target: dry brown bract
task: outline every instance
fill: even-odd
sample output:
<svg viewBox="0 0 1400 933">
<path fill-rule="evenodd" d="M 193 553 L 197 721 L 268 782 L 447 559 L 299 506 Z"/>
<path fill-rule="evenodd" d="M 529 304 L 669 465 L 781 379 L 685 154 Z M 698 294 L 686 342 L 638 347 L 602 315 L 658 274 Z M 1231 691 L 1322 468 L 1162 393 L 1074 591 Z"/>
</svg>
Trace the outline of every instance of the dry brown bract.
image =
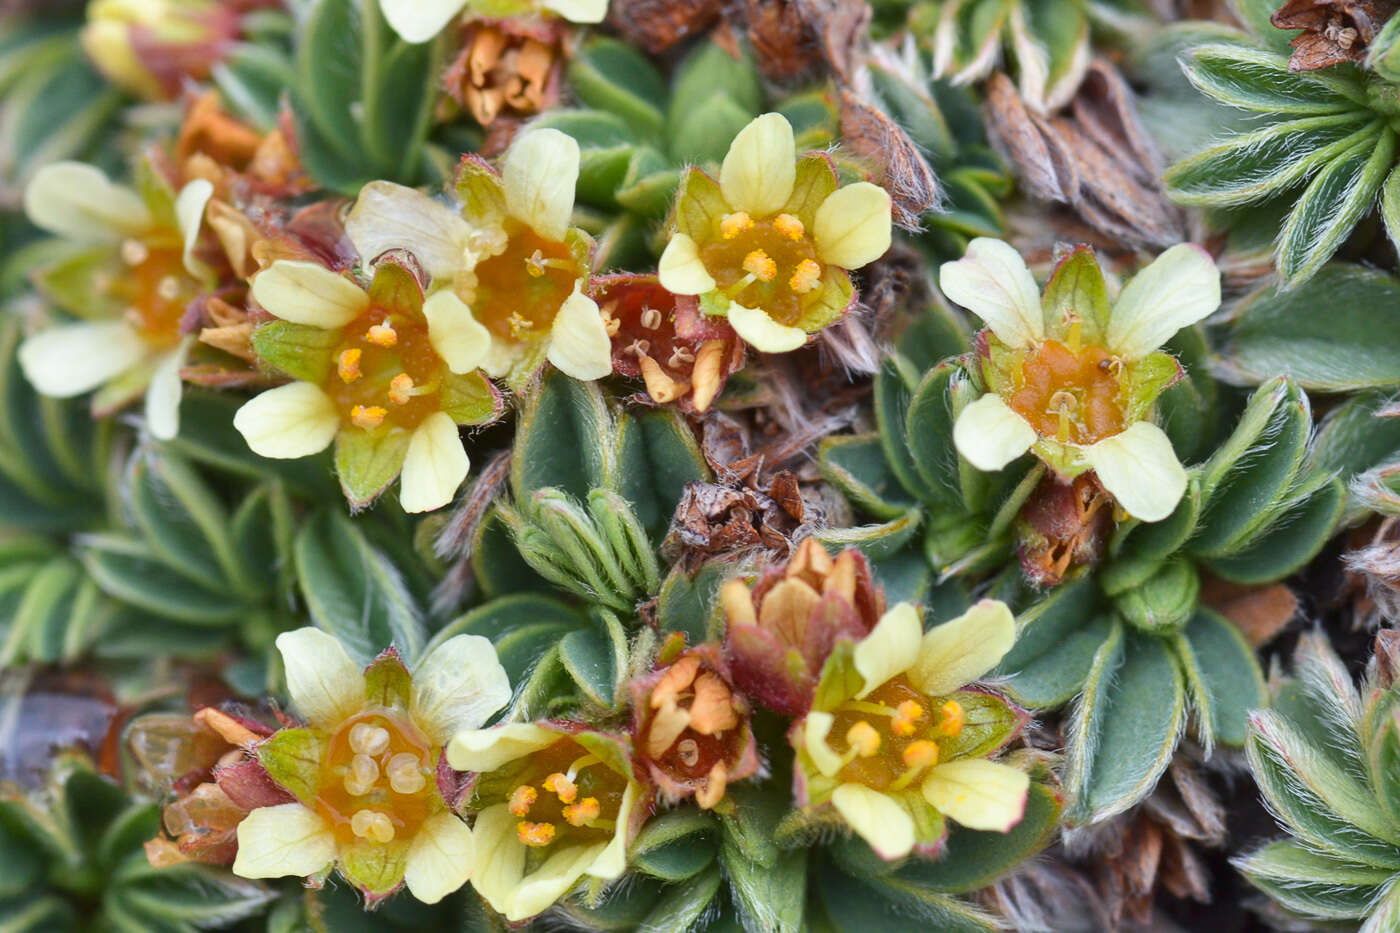
<svg viewBox="0 0 1400 933">
<path fill-rule="evenodd" d="M 931 168 L 905 130 L 878 109 L 864 101 L 851 91 L 842 89 L 839 96 L 841 131 L 845 147 L 877 170 L 875 180 L 891 194 L 894 222 L 907 230 L 919 230 L 919 217 L 934 206 L 939 196 L 938 181 Z"/>
<path fill-rule="evenodd" d="M 1288 67 L 1293 72 L 1317 70 L 1345 62 L 1359 62 L 1364 60 L 1369 46 L 1384 25 L 1400 8 L 1400 0 L 1288 0 L 1271 18 L 1272 25 L 1285 30 L 1303 29 L 1290 43 L 1295 50 Z"/>
</svg>

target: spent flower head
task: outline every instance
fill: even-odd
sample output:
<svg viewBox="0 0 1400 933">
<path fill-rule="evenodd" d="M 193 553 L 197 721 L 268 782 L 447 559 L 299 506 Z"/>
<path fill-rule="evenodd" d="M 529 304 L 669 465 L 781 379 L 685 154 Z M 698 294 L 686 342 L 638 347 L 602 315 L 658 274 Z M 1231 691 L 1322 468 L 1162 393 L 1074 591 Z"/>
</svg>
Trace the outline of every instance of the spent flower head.
<svg viewBox="0 0 1400 933">
<path fill-rule="evenodd" d="M 412 189 L 386 182 L 374 182 L 364 188 L 347 221 L 347 233 L 367 261 L 395 248 L 411 252 L 433 280 L 434 288 L 451 288 L 490 337 L 482 367 L 493 377 L 509 377 L 510 384 L 520 386 L 546 359 L 569 376 L 587 381 L 611 374 L 611 344 L 598 304 L 584 293 L 590 271 L 592 240 L 584 231 L 570 226 L 580 158 L 577 142 L 553 128 L 523 132 L 503 155 L 499 172 L 475 155 L 464 156 L 456 183 L 462 210 L 456 211 Z"/>
<path fill-rule="evenodd" d="M 934 853 L 946 834 L 945 817 L 971 829 L 1005 832 L 1021 821 L 1030 781 L 1025 772 L 987 758 L 1019 732 L 1026 716 L 994 694 L 966 687 L 996 666 L 1015 640 L 1015 623 L 1006 604 L 985 599 L 961 616 L 924 633 L 917 609 L 905 602 L 893 607 L 859 644 L 841 643 L 827 662 L 810 712 L 792 728 L 789 736 L 795 750 L 795 788 L 800 806 L 829 806 L 884 859 L 898 859 L 914 851 Z"/>
<path fill-rule="evenodd" d="M 434 903 L 464 885 L 472 869 L 473 833 L 452 810 L 457 793 L 443 764 L 443 746 L 461 729 L 478 727 L 510 700 L 510 685 L 490 642 L 481 636 L 455 635 L 430 651 L 411 674 L 391 648 L 362 672 L 335 638 L 312 627 L 278 636 L 290 697 L 307 726 L 280 730 L 256 748 L 259 760 L 273 778 L 296 798 L 296 802 L 253 810 L 238 828 L 238 852 L 232 871 L 248 879 L 299 875 L 322 881 L 333 867 L 374 901 L 385 898 L 403 883 L 421 902 Z"/>
<path fill-rule="evenodd" d="M 574 888 L 585 875 L 603 881 L 619 878 L 626 869 L 626 850 L 650 812 L 653 791 L 635 778 L 628 741 L 572 722 L 508 723 L 489 729 L 466 729 L 456 735 L 448 746 L 448 764 L 459 770 L 473 772 L 466 807 L 476 812 L 471 874 L 475 890 L 512 924 L 541 913 Z"/>
<path fill-rule="evenodd" d="M 59 162 L 40 169 L 25 190 L 25 211 L 34 224 L 71 242 L 72 248 L 53 266 L 38 273 L 37 286 L 51 301 L 81 321 L 47 328 L 25 340 L 18 354 L 25 376 L 41 394 L 65 399 L 98 389 L 92 400 L 93 413 L 100 416 L 123 406 L 144 391 L 148 430 L 160 440 L 176 436 L 182 385 L 180 372 L 195 340 L 182 325 L 189 303 L 214 286 L 213 271 L 196 255 L 206 206 L 214 190 L 208 180 L 189 181 L 176 196 L 145 164 L 141 191 L 111 182 L 101 170 L 79 162 Z"/>
<path fill-rule="evenodd" d="M 1029 269 L 1014 248 L 998 240 L 979 238 L 970 243 L 965 258 L 942 265 L 940 280 L 946 296 L 979 316 L 988 325 L 976 342 L 977 373 L 988 392 L 958 414 L 953 437 L 959 453 L 978 469 L 994 472 L 1030 450 L 1067 483 L 1091 469 L 1126 512 L 1143 521 L 1159 521 L 1171 514 L 1186 489 L 1187 477 L 1165 432 L 1150 420 L 1157 396 L 1183 376 L 1178 361 L 1158 348 L 1177 332 L 1213 313 L 1220 305 L 1220 276 L 1210 256 L 1200 247 L 1184 243 L 1169 249 L 1127 283 L 1112 306 L 1099 265 L 1088 247 L 1078 247 L 1060 262 L 1041 297 Z"/>
<path fill-rule="evenodd" d="M 402 471 L 400 499 L 406 512 L 431 511 L 448 503 L 469 471 L 469 460 L 458 432 L 458 424 L 480 424 L 497 418 L 503 406 L 497 391 L 477 369 L 487 352 L 489 336 L 452 291 L 439 291 L 425 300 L 417 279 L 405 265 L 387 259 L 378 265 L 368 288 L 311 261 L 278 260 L 253 280 L 252 297 L 279 319 L 255 330 L 252 343 L 261 360 L 297 379 L 249 400 L 237 413 L 233 422 L 255 452 L 269 458 L 295 458 L 316 454 L 334 441 L 336 465 L 346 497 L 356 507 L 369 503 Z"/>
<path fill-rule="evenodd" d="M 883 256 L 891 244 L 891 199 L 884 189 L 865 181 L 841 187 L 830 159 L 820 152 L 797 157 L 792 127 L 782 115 L 769 112 L 754 119 L 735 137 L 722 164 L 718 182 L 694 166 L 683 175 L 672 215 L 672 234 L 659 263 L 659 281 L 675 294 L 699 296 L 703 313 L 725 317 L 744 340 L 764 353 L 796 350 L 812 334 L 839 320 L 856 299 L 849 273 Z"/>
</svg>

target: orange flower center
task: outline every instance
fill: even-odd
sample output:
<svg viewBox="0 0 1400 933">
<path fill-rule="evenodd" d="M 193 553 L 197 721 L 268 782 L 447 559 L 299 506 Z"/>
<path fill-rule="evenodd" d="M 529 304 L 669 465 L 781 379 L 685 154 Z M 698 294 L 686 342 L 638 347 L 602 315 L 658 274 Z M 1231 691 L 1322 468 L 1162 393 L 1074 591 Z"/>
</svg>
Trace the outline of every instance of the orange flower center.
<svg viewBox="0 0 1400 933">
<path fill-rule="evenodd" d="M 527 846 L 541 849 L 559 841 L 594 843 L 610 839 L 613 835 L 626 786 L 625 779 L 582 746 L 567 737 L 530 756 L 522 769 L 511 777 L 507 798 L 510 811 L 517 819 L 517 838 Z"/>
<path fill-rule="evenodd" d="M 815 244 L 798 217 L 784 213 L 762 220 L 755 220 L 744 212 L 735 212 L 722 217 L 719 238 L 700 246 L 702 262 L 721 290 L 732 300 L 745 307 L 762 309 L 779 324 L 794 326 L 818 296 L 823 267 L 817 257 Z"/>
<path fill-rule="evenodd" d="M 914 688 L 904 676 L 898 676 L 882 685 L 862 700 L 850 700 L 833 712 L 834 722 L 826 742 L 846 760 L 838 775 L 841 781 L 860 783 L 882 792 L 903 790 L 928 769 L 939 762 L 943 749 L 941 744 L 960 735 L 964 724 L 963 708 L 954 700 L 936 701 Z"/>
<path fill-rule="evenodd" d="M 332 373 L 328 376 L 326 389 L 345 423 L 366 430 L 374 430 L 385 424 L 411 431 L 430 415 L 439 410 L 439 388 L 441 361 L 430 342 L 426 322 L 373 306 L 343 329 L 343 341 L 334 352 Z"/>
<path fill-rule="evenodd" d="M 111 293 L 125 304 L 125 317 L 149 343 L 160 349 L 171 348 L 180 341 L 179 325 L 187 307 L 203 290 L 199 281 L 189 274 L 184 265 L 182 246 L 168 245 L 132 238 L 125 241 L 120 248 L 122 271 L 111 284 Z"/>
<path fill-rule="evenodd" d="M 1007 401 L 1010 407 L 1028 421 L 1040 436 L 1078 444 L 1090 444 L 1123 431 L 1125 418 L 1119 400 L 1122 362 L 1102 347 L 1086 346 L 1076 351 L 1053 339 L 1046 339 L 1036 346 L 1022 364 L 1020 377 Z"/>
<path fill-rule="evenodd" d="M 474 270 L 477 282 L 470 304 L 475 317 L 496 336 L 511 341 L 527 341 L 539 339 L 547 335 L 560 308 L 587 270 L 582 268 L 565 242 L 543 239 L 526 225 L 513 219 L 506 219 L 507 244 L 502 252 L 478 263 Z"/>
<path fill-rule="evenodd" d="M 368 710 L 346 721 L 331 738 L 313 809 L 329 823 L 339 841 L 345 844 L 367 841 L 383 843 L 412 838 L 422 823 L 441 808 L 435 776 L 439 750 L 430 746 L 426 737 L 399 712 L 381 708 Z"/>
</svg>

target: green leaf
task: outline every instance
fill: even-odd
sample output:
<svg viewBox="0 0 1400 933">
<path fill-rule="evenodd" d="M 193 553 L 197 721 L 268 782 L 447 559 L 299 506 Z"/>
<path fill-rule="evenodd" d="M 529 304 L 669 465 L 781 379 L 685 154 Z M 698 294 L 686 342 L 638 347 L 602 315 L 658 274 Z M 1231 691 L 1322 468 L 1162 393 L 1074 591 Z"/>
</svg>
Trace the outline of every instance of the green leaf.
<svg viewBox="0 0 1400 933">
<path fill-rule="evenodd" d="M 659 902 L 637 928 L 637 933 L 667 933 L 671 931 L 688 929 L 709 911 L 719 889 L 722 879 L 718 868 L 713 867 L 681 884 L 666 890 Z"/>
<path fill-rule="evenodd" d="M 602 624 L 569 632 L 559 643 L 561 663 L 590 701 L 607 710 L 619 703 L 620 678 L 624 673 L 627 660 L 627 638 L 618 621 L 611 613 L 599 612 Z"/>
<path fill-rule="evenodd" d="M 1291 52 L 1289 42 L 1300 33 L 1296 30 L 1282 30 L 1272 25 L 1271 17 L 1281 6 L 1273 0 L 1230 0 L 1230 7 L 1235 14 L 1249 29 L 1253 35 L 1269 48 L 1286 55 Z"/>
<path fill-rule="evenodd" d="M 116 598 L 162 618 L 202 626 L 225 626 L 247 615 L 248 605 L 224 591 L 213 591 L 177 572 L 163 562 L 144 544 L 119 535 L 106 534 L 83 536 L 80 554 L 84 566 L 103 591 Z"/>
<path fill-rule="evenodd" d="M 211 75 L 214 83 L 233 110 L 265 133 L 275 129 L 281 97 L 286 88 L 294 86 L 297 80 L 295 69 L 281 53 L 262 45 L 240 44 L 232 49 L 225 59 L 212 66 Z"/>
<path fill-rule="evenodd" d="M 419 656 L 425 637 L 421 615 L 397 568 L 378 550 L 369 543 L 356 523 L 333 511 L 323 510 L 309 519 L 297 535 L 293 552 L 300 588 L 314 624 L 340 639 L 353 658 L 366 665 L 390 644 L 396 646 L 407 664 L 413 664 Z"/>
<path fill-rule="evenodd" d="M 736 907 L 744 923 L 744 929 L 769 933 L 795 933 L 803 929 L 804 910 L 809 856 L 805 848 L 781 853 L 771 865 L 762 865 L 747 857 L 727 836 L 720 847 L 720 857 Z"/>
<path fill-rule="evenodd" d="M 832 930 L 838 933 L 867 933 L 873 929 L 884 933 L 926 933 L 932 929 L 942 933 L 984 933 L 997 927 L 991 917 L 969 903 L 893 876 L 876 879 L 858 880 L 840 872 L 829 864 L 823 864 L 813 879 L 813 887 Z"/>
<path fill-rule="evenodd" d="M 738 60 L 718 42 L 708 39 L 699 43 L 678 66 L 673 77 L 671 100 L 667 115 L 667 139 L 673 139 L 683 135 L 686 122 L 709 101 L 718 98 L 727 98 L 752 116 L 759 114 L 763 106 L 763 95 L 758 75 L 747 55 L 741 51 Z M 730 140 L 724 140 L 726 150 Z"/>
<path fill-rule="evenodd" d="M 188 464 L 175 456 L 150 453 L 136 457 L 131 461 L 125 487 L 126 499 L 131 514 L 153 552 L 173 569 L 212 590 L 235 592 L 247 579 L 231 532 L 229 516 L 216 494 Z"/>
<path fill-rule="evenodd" d="M 902 515 L 917 503 L 910 497 L 888 465 L 879 437 L 874 434 L 831 436 L 824 438 L 819 445 L 819 464 L 824 478 L 835 486 L 856 506 L 876 518 L 889 520 Z"/>
<path fill-rule="evenodd" d="M 1288 56 L 1238 45 L 1212 44 L 1191 49 L 1183 68 L 1185 75 L 1197 89 L 1224 104 L 1266 114 L 1319 114 L 1356 109 L 1357 105 L 1337 90 L 1340 79 L 1329 76 L 1326 72 L 1290 72 L 1288 65 Z"/>
<path fill-rule="evenodd" d="M 1301 569 L 1321 551 L 1338 527 L 1346 505 L 1346 490 L 1340 480 L 1332 479 L 1322 484 L 1315 492 L 1294 503 L 1260 536 L 1251 541 L 1247 547 L 1227 556 L 1210 559 L 1206 563 L 1211 572 L 1224 579 L 1244 585 L 1261 585 L 1279 580 Z"/>
<path fill-rule="evenodd" d="M 1112 629 L 1111 615 L 1099 615 L 1085 622 L 1075 618 L 1062 635 L 1037 655 L 1028 659 L 1012 670 L 1004 659 L 999 668 L 1012 671 L 1003 689 L 1010 698 L 1029 709 L 1050 709 L 1060 707 L 1069 702 L 1083 687 L 1099 652 L 1110 636 Z"/>
<path fill-rule="evenodd" d="M 342 489 L 351 508 L 357 511 L 367 506 L 377 498 L 400 473 L 412 434 L 406 430 L 389 428 L 381 431 L 343 430 L 337 434 L 334 449 L 335 467 Z"/>
<path fill-rule="evenodd" d="M 1136 585 L 1114 596 L 1114 605 L 1120 616 L 1138 630 L 1150 635 L 1169 635 L 1178 631 L 1190 621 L 1196 609 L 1200 590 L 1200 578 L 1193 564 L 1183 557 L 1159 564 L 1155 571 Z"/>
<path fill-rule="evenodd" d="M 562 602 L 537 594 L 519 594 L 497 598 L 477 607 L 450 623 L 435 635 L 425 652 L 430 651 L 445 640 L 459 634 L 477 634 L 491 639 L 500 662 L 505 669 L 513 686 L 517 685 L 550 647 L 556 645 L 568 633 L 584 629 L 590 624 L 583 615 Z"/>
<path fill-rule="evenodd" d="M 874 407 L 879 434 L 889 466 L 906 490 L 920 501 L 938 501 L 939 493 L 923 480 L 909 447 L 907 421 L 911 407 L 911 395 L 918 378 L 909 363 L 894 355 L 885 358 L 874 378 L 875 386 Z"/>
<path fill-rule="evenodd" d="M 952 398 L 954 382 L 961 378 L 961 367 L 951 360 L 937 365 L 924 375 L 908 404 L 904 433 L 914 469 L 923 482 L 923 488 L 930 493 L 924 500 L 936 506 L 956 511 L 964 511 L 960 485 L 960 458 L 953 444 L 952 434 L 955 417 Z"/>
<path fill-rule="evenodd" d="M 297 44 L 296 64 L 298 76 L 296 87 L 304 102 L 307 114 L 317 130 L 344 157 L 353 158 L 360 138 L 360 128 L 354 114 L 364 68 L 360 39 L 363 33 L 361 5 L 353 0 L 317 0 L 310 7 Z M 371 10 L 371 17 L 377 17 L 377 10 Z"/>
<path fill-rule="evenodd" d="M 881 561 L 892 557 L 913 540 L 922 520 L 922 511 L 916 508 L 908 511 L 904 516 L 883 524 L 858 526 L 849 528 L 825 528 L 812 535 L 823 543 L 835 548 L 856 547 L 872 561 Z"/>
<path fill-rule="evenodd" d="M 1254 884 L 1286 908 L 1313 917 L 1332 919 L 1362 919 L 1367 915 L 1393 877 L 1393 872 L 1374 868 L 1316 853 L 1295 841 L 1285 840 L 1270 843 L 1234 861 L 1233 865 Z"/>
<path fill-rule="evenodd" d="M 659 541 L 669 526 L 687 484 L 710 480 L 711 474 L 690 427 L 676 412 L 668 410 L 622 414 L 617 420 L 617 465 L 609 473 L 607 485 L 630 502 L 638 519 L 655 541 Z"/>
<path fill-rule="evenodd" d="M 654 138 L 661 137 L 665 128 L 664 112 L 668 97 L 663 79 L 648 59 L 635 48 L 613 38 L 595 37 L 584 45 L 569 66 L 569 85 L 584 103 L 617 116 L 627 124 Z"/>
<path fill-rule="evenodd" d="M 1331 410 L 1322 421 L 1311 446 L 1308 466 L 1311 471 L 1336 475 L 1345 482 L 1367 470 L 1400 457 L 1400 417 L 1379 415 L 1391 404 L 1390 394 L 1378 391 L 1369 391 L 1350 397 Z"/>
<path fill-rule="evenodd" d="M 723 616 L 717 597 L 720 584 L 734 573 L 734 566 L 722 561 L 712 561 L 704 563 L 692 574 L 688 574 L 678 566 L 672 569 L 663 583 L 658 598 L 656 613 L 657 627 L 662 632 L 684 632 L 690 644 L 696 645 L 720 633 Z"/>
<path fill-rule="evenodd" d="M 611 432 L 611 420 L 597 385 L 572 379 L 557 371 L 551 371 L 545 377 L 538 390 L 528 397 L 518 422 L 511 468 L 511 484 L 518 500 L 524 500 L 541 488 L 555 487 L 581 501 L 592 488 L 606 485 L 605 440 Z"/>
<path fill-rule="evenodd" d="M 679 882 L 695 876 L 714 862 L 716 855 L 713 837 L 715 826 L 714 820 L 707 812 L 690 808 L 683 808 L 665 813 L 649 821 L 632 845 L 628 858 L 632 869 L 662 881 Z"/>
<path fill-rule="evenodd" d="M 702 100 L 680 121 L 674 124 L 668 137 L 669 153 L 674 161 L 683 163 L 714 164 L 723 160 L 733 139 L 754 117 L 755 113 L 730 97 L 717 93 Z"/>
<path fill-rule="evenodd" d="M 1200 607 L 1191 622 L 1175 640 L 1175 648 L 1195 702 L 1198 716 L 1205 720 L 1205 732 L 1215 741 L 1228 746 L 1241 747 L 1245 740 L 1249 711 L 1267 705 L 1269 699 L 1262 672 L 1251 647 L 1233 623 L 1209 608 Z"/>
</svg>

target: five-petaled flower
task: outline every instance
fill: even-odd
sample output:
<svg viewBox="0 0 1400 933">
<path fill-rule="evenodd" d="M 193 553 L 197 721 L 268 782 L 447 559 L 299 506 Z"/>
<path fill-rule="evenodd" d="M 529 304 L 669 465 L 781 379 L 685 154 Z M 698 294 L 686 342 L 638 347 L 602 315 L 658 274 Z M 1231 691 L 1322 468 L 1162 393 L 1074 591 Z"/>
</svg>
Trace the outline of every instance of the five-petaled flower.
<svg viewBox="0 0 1400 933">
<path fill-rule="evenodd" d="M 795 791 L 799 804 L 814 807 L 828 804 L 884 859 L 898 859 L 917 849 L 934 853 L 946 834 L 945 817 L 971 829 L 1007 832 L 1023 815 L 1029 784 L 1027 773 L 986 758 L 1012 738 L 1025 722 L 1024 714 L 993 694 L 966 686 L 992 669 L 1015 641 L 1015 624 L 1007 606 L 986 599 L 961 616 L 924 634 L 917 609 L 905 602 L 893 607 L 863 641 L 839 643 L 824 669 L 811 711 L 789 733 L 795 750 Z"/>
<path fill-rule="evenodd" d="M 672 213 L 673 232 L 659 263 L 659 279 L 666 288 L 679 295 L 698 295 L 705 314 L 724 316 L 744 340 L 762 352 L 787 352 L 802 346 L 808 336 L 837 321 L 855 301 L 854 287 L 847 272 L 873 262 L 887 251 L 891 242 L 891 199 L 885 190 L 866 181 L 840 187 L 830 159 L 820 152 L 796 157 L 793 130 L 782 114 L 770 113 L 758 117 L 736 135 L 722 164 L 718 182 L 694 166 L 683 177 Z"/>
<path fill-rule="evenodd" d="M 471 874 L 475 890 L 512 924 L 539 914 L 575 887 L 584 875 L 607 881 L 621 876 L 626 868 L 626 850 L 649 813 L 653 793 L 635 778 L 627 741 L 573 722 L 509 723 L 489 729 L 466 729 L 453 738 L 446 750 L 451 767 L 475 773 L 468 788 L 468 809 L 477 811 L 473 830 L 475 845 Z"/>
<path fill-rule="evenodd" d="M 412 43 L 421 43 L 433 39 L 461 12 L 470 11 L 484 18 L 505 19 L 517 16 L 554 15 L 574 23 L 589 24 L 601 22 L 607 14 L 608 0 L 378 0 L 386 21 L 405 40 Z"/>
<path fill-rule="evenodd" d="M 308 725 L 279 731 L 257 747 L 258 758 L 271 776 L 298 801 L 254 810 L 238 826 L 238 852 L 232 871 L 248 879 L 299 875 L 322 881 L 333 866 L 375 902 L 405 884 L 420 901 L 434 903 L 466 883 L 473 865 L 473 833 L 451 809 L 456 795 L 443 764 L 443 746 L 460 730 L 478 727 L 511 699 L 508 679 L 489 641 L 481 636 L 455 635 L 430 650 L 411 675 L 392 648 L 362 672 L 337 639 L 314 628 L 304 628 L 278 636 L 291 701 Z"/>
<path fill-rule="evenodd" d="M 458 432 L 458 424 L 481 424 L 495 419 L 504 407 L 498 392 L 477 369 L 490 345 L 487 333 L 452 291 L 440 291 L 425 300 L 417 279 L 403 264 L 387 259 L 378 265 L 368 289 L 313 262 L 279 260 L 254 279 L 251 296 L 279 319 L 255 330 L 252 343 L 261 360 L 298 380 L 260 394 L 240 408 L 233 421 L 254 452 L 270 458 L 296 458 L 320 452 L 334 440 L 336 466 L 345 495 L 354 507 L 368 504 L 402 471 L 400 502 L 408 512 L 430 511 L 448 503 L 469 471 L 469 460 Z"/>
<path fill-rule="evenodd" d="M 493 378 L 505 376 L 512 387 L 521 387 L 546 359 L 568 375 L 581 380 L 596 380 L 612 373 L 610 339 L 598 304 L 586 295 L 593 242 L 584 231 L 570 226 L 580 159 L 577 142 L 555 129 L 538 129 L 521 134 L 503 156 L 499 173 L 477 155 L 464 156 L 455 187 L 463 208 L 459 213 L 417 191 L 387 182 L 373 182 L 364 188 L 346 223 L 348 234 L 367 261 L 391 249 L 411 251 L 437 287 L 452 288 L 489 335 L 489 348 L 481 365 Z"/>
<path fill-rule="evenodd" d="M 1187 477 L 1165 432 L 1148 419 L 1158 395 L 1183 376 L 1178 361 L 1157 349 L 1175 333 L 1213 313 L 1220 305 L 1220 276 L 1206 251 L 1189 243 L 1172 247 L 1127 283 L 1111 308 L 1102 273 L 1089 247 L 1079 247 L 1059 262 L 1042 299 L 1020 254 L 1004 242 L 979 237 L 970 244 L 965 258 L 942 266 L 941 286 L 949 298 L 978 315 L 987 325 L 976 343 L 979 378 L 989 392 L 959 412 L 953 436 L 958 451 L 977 469 L 996 471 L 1030 450 L 1067 482 L 1091 469 L 1127 514 L 1144 521 L 1159 521 L 1171 514 L 1186 489 Z"/>
<path fill-rule="evenodd" d="M 54 304 L 83 320 L 46 329 L 24 340 L 18 358 L 28 380 L 44 395 L 67 398 L 100 388 L 91 401 L 95 416 L 122 407 L 144 391 L 147 428 L 160 440 L 176 436 L 182 387 L 180 372 L 195 340 L 181 326 L 188 304 L 213 285 L 212 270 L 195 255 L 204 214 L 214 188 L 207 180 L 191 180 L 176 196 L 147 165 L 144 194 L 110 181 L 98 168 L 74 161 L 42 167 L 25 190 L 25 210 L 34 225 L 74 242 L 74 249 L 36 277 L 38 286 Z"/>
</svg>

